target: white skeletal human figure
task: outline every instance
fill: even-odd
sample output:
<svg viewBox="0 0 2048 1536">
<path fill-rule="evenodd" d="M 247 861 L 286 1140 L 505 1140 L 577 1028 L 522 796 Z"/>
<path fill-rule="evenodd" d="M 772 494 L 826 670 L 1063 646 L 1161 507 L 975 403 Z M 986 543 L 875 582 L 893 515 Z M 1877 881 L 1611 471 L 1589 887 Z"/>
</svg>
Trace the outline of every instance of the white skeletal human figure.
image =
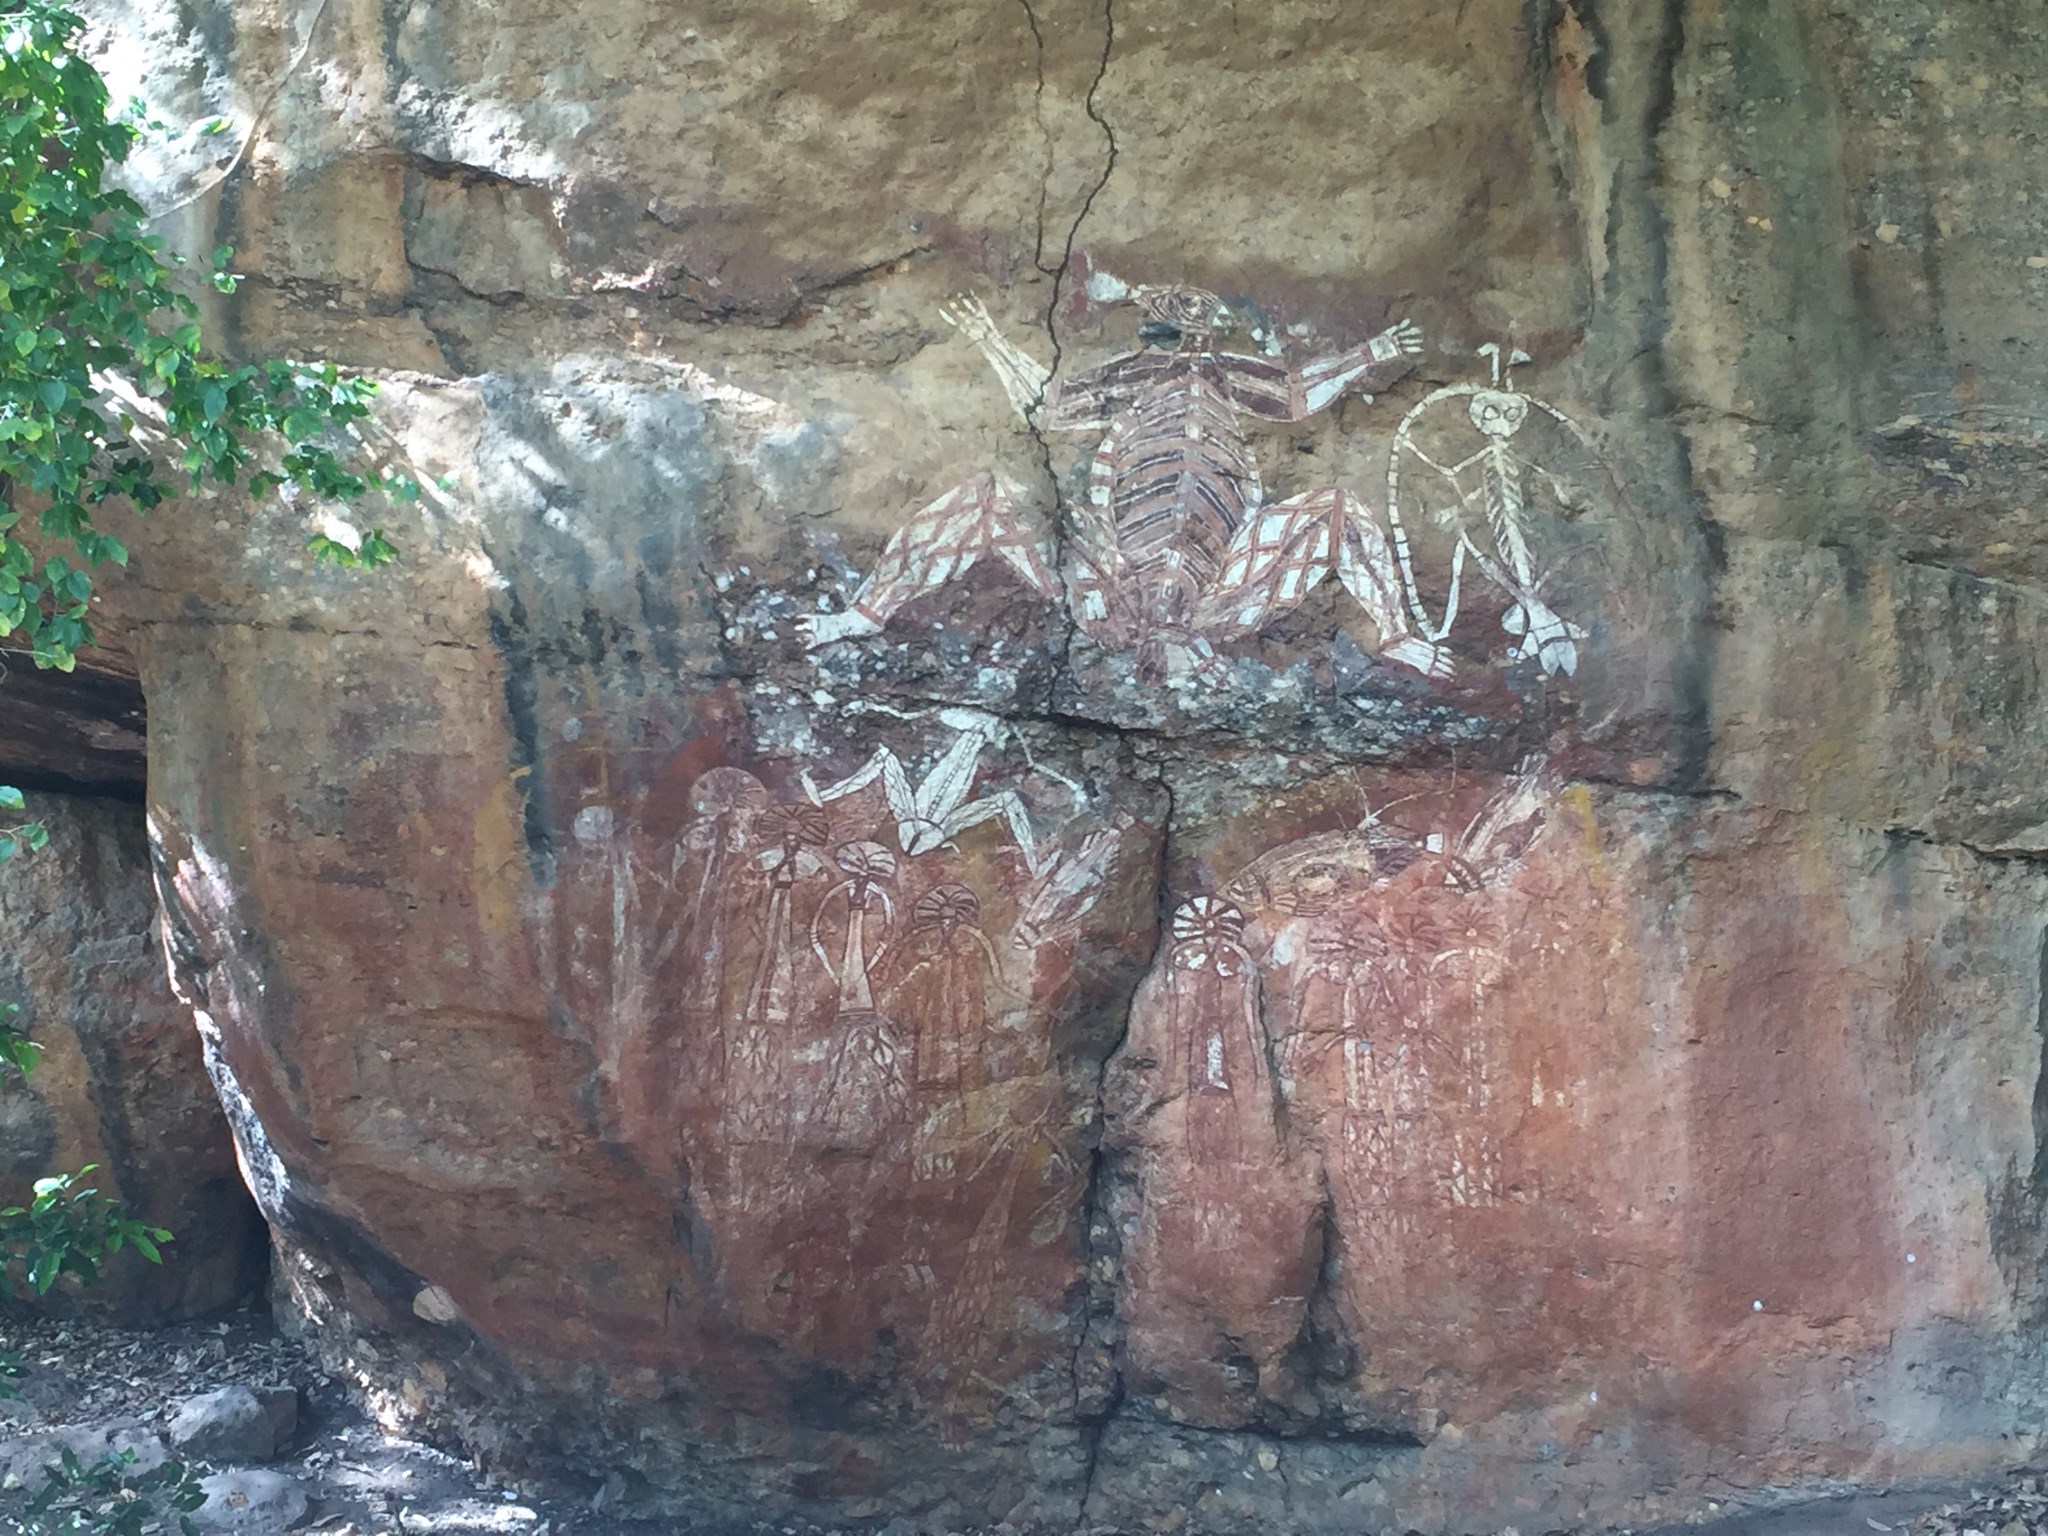
<svg viewBox="0 0 2048 1536">
<path fill-rule="evenodd" d="M 1584 432 L 1554 407 L 1513 387 L 1512 367 L 1531 358 L 1517 348 L 1503 358 L 1500 347 L 1490 343 L 1477 351 L 1491 361 L 1492 385 L 1463 384 L 1437 389 L 1409 410 L 1398 426 L 1390 459 L 1388 513 L 1412 611 L 1425 636 L 1433 642 L 1447 635 L 1457 616 L 1463 570 L 1468 558 L 1513 601 L 1501 620 L 1504 629 L 1521 639 L 1512 654 L 1518 659 L 1537 660 L 1546 674 L 1575 673 L 1584 629 L 1557 614 L 1539 593 L 1545 578 L 1531 550 L 1529 538 L 1530 480 L 1545 484 L 1561 503 L 1571 500 L 1567 482 L 1511 446 L 1533 412 L 1541 412 L 1564 427 L 1581 444 L 1597 454 Z M 1462 512 L 1443 618 L 1433 625 L 1416 594 L 1410 552 L 1400 512 L 1404 463 L 1412 458 L 1449 482 Z M 1447 465 L 1427 453 L 1416 440 L 1416 428 L 1437 404 L 1464 398 L 1467 420 L 1483 441 L 1475 453 Z"/>
<path fill-rule="evenodd" d="M 913 857 L 951 844 L 960 833 L 990 820 L 1005 820 L 1028 869 L 1036 876 L 1043 858 L 1024 803 L 1013 789 L 970 799 L 984 749 L 1004 742 L 1011 728 L 997 716 L 967 707 L 937 709 L 936 719 L 958 733 L 920 782 L 913 784 L 900 758 L 887 746 L 878 746 L 860 769 L 829 785 L 818 786 L 807 769 L 800 779 L 812 803 L 822 805 L 858 792 L 879 780 L 896 824 L 902 852 Z M 1080 805 L 1080 787 L 1033 763 L 1035 770 L 1064 784 Z M 908 719 L 920 717 L 871 703 L 864 708 Z"/>
</svg>

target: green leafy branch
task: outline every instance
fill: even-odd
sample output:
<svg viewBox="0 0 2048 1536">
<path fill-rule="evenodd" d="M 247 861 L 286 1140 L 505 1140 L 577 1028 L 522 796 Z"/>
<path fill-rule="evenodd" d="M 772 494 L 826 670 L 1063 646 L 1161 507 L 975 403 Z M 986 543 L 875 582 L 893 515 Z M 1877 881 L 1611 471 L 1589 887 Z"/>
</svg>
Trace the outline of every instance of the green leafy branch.
<svg viewBox="0 0 2048 1536">
<path fill-rule="evenodd" d="M 328 366 L 283 361 L 233 365 L 203 348 L 197 302 L 180 286 L 161 239 L 144 230 L 145 210 L 103 177 L 126 158 L 142 129 L 109 116 L 106 83 L 75 47 L 82 19 L 50 0 L 19 0 L 0 21 L 0 488 L 0 637 L 19 634 L 39 666 L 69 670 L 79 649 L 90 643 L 91 567 L 128 558 L 122 543 L 94 524 L 95 511 L 115 498 L 146 512 L 179 492 L 168 463 L 193 491 L 210 482 L 261 496 L 288 484 L 321 499 L 350 503 L 374 490 L 412 501 L 420 489 L 409 476 L 353 471 L 323 439 L 367 417 L 376 385 Z M 396 552 L 380 528 L 353 547 L 322 534 L 308 541 L 316 561 L 360 568 L 386 563 Z M 41 536 L 70 544 L 71 553 L 40 557 L 21 538 L 24 499 L 33 503 Z M 231 247 L 214 250 L 208 280 L 222 293 L 235 291 Z M 283 451 L 259 465 L 256 454 L 280 440 Z"/>
<path fill-rule="evenodd" d="M 47 828 L 41 822 L 29 821 L 9 826 L 0 826 L 0 864 L 10 860 L 19 852 L 39 850 L 49 842 Z M 26 809 L 25 798 L 19 789 L 11 786 L 0 785 L 0 811 L 21 811 Z"/>
<path fill-rule="evenodd" d="M 72 1274 L 86 1286 L 96 1283 L 106 1259 L 130 1247 L 152 1263 L 162 1263 L 161 1245 L 171 1241 L 172 1233 L 128 1216 L 119 1202 L 84 1182 L 99 1166 L 90 1163 L 77 1171 L 36 1180 L 30 1204 L 0 1209 L 0 1266 L 36 1295 L 46 1294 L 62 1274 Z"/>
</svg>

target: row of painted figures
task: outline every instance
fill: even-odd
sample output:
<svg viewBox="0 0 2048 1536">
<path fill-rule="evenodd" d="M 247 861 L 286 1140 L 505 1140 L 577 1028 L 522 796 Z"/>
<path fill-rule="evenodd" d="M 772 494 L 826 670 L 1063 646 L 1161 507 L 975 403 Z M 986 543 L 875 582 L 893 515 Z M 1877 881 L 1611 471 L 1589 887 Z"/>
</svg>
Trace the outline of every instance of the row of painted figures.
<svg viewBox="0 0 2048 1536">
<path fill-rule="evenodd" d="M 982 865 L 986 897 L 964 882 L 956 844 L 902 853 L 880 840 L 889 831 L 848 815 L 863 802 L 778 803 L 751 773 L 720 767 L 701 776 L 663 883 L 680 906 L 670 933 L 690 936 L 678 981 L 698 1084 L 736 1141 L 898 1143 L 898 1155 L 934 1173 L 946 1168 L 917 1127 L 949 1124 L 962 1100 L 1001 1082 L 1044 1072 L 1047 1029 L 1032 1007 L 1050 988 L 1059 948 L 1095 904 L 1129 823 L 1093 829 L 1068 850 L 1036 850 L 1025 880 L 1004 879 L 1008 855 Z M 1496 795 L 1455 839 L 1404 832 L 1369 814 L 1358 827 L 1292 839 L 1247 865 L 1216 893 L 1190 897 L 1176 908 L 1148 1007 L 1141 995 L 1132 1035 L 1159 1062 L 1161 1097 L 1175 1102 L 1193 1163 L 1256 1161 L 1282 1135 L 1307 1136 L 1390 1204 L 1419 1169 L 1454 1203 L 1487 1204 L 1499 1194 L 1499 1160 L 1484 1126 L 1501 1087 L 1488 1001 L 1505 971 L 1488 896 L 1519 861 L 1541 824 L 1542 791 L 1526 776 Z"/>
</svg>

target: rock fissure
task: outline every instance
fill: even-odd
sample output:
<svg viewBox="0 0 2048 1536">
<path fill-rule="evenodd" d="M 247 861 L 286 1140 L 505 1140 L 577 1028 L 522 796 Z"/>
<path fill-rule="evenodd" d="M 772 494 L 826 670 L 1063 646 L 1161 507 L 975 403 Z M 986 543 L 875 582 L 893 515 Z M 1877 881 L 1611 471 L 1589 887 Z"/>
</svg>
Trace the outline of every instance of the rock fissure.
<svg viewBox="0 0 2048 1536">
<path fill-rule="evenodd" d="M 1900 553 L 1895 556 L 1901 565 L 1937 572 L 1950 579 L 1966 581 L 1983 587 L 2006 590 L 2036 601 L 2048 599 L 2048 583 L 2036 583 L 2009 576 L 1992 575 L 1960 565 L 1909 553 Z"/>
<path fill-rule="evenodd" d="M 464 186 L 483 186 L 558 194 L 561 189 L 545 180 L 511 175 L 501 170 L 474 162 L 437 157 L 415 149 L 400 148 L 391 152 L 398 163 L 407 169 L 434 180 L 454 181 Z"/>
<path fill-rule="evenodd" d="M 1127 1388 L 1116 1306 L 1125 1281 L 1121 1235 L 1112 1205 L 1110 1185 L 1115 1173 L 1102 1141 L 1108 1126 L 1110 1073 L 1131 1035 L 1133 998 L 1124 1003 L 1118 1033 L 1104 1051 L 1095 1075 L 1089 1174 L 1081 1206 L 1086 1309 L 1070 1367 L 1072 1394 L 1084 1458 L 1074 1531 L 1086 1529 L 1106 1439 L 1125 1404 Z M 1172 902 L 1168 878 L 1176 820 L 1176 794 L 1170 778 L 1156 762 L 1147 781 L 1161 800 L 1160 830 L 1151 881 L 1155 929 L 1146 968 L 1156 963 L 1170 937 Z M 1084 1355 L 1092 1348 L 1099 1351 L 1106 1376 L 1098 1389 L 1099 1407 L 1084 1408 Z"/>
<path fill-rule="evenodd" d="M 515 288 L 488 291 L 478 289 L 465 280 L 461 273 L 452 269 L 430 265 L 408 254 L 406 258 L 406 266 L 416 276 L 439 278 L 448 282 L 466 296 L 498 308 L 509 308 L 531 302 L 523 290 Z"/>
<path fill-rule="evenodd" d="M 2048 848 L 2019 847 L 1988 844 L 1968 838 L 1942 835 L 1922 828 L 1893 825 L 1867 828 L 1887 837 L 1939 849 L 1956 849 L 1986 863 L 2048 866 Z"/>
<path fill-rule="evenodd" d="M 1115 0 L 1103 0 L 1103 46 L 1083 100 L 1084 112 L 1103 132 L 1105 151 L 1101 171 L 1081 202 L 1062 242 L 1059 260 L 1049 269 L 1051 288 L 1043 323 L 1051 350 L 1051 361 L 1035 406 L 1024 415 L 1038 448 L 1052 516 L 1053 578 L 1059 589 L 1065 591 L 1071 559 L 1063 488 L 1050 441 L 1038 423 L 1045 404 L 1045 389 L 1059 376 L 1064 357 L 1064 344 L 1059 332 L 1059 309 L 1080 231 L 1096 200 L 1115 173 L 1118 151 L 1116 133 L 1097 108 L 1097 96 L 1109 69 L 1116 39 Z M 1053 647 L 1053 672 L 1048 697 L 1057 691 L 1059 680 L 1070 672 L 1070 657 L 1079 622 L 1063 603 L 1057 616 L 1061 631 Z M 1051 179 L 1051 142 L 1049 136 L 1046 178 L 1041 185 L 1038 252 L 1033 261 L 1042 273 L 1048 271 L 1043 260 L 1043 213 Z M 1040 92 L 1043 88 L 1043 37 L 1034 13 L 1032 20 L 1033 36 L 1039 44 Z"/>
<path fill-rule="evenodd" d="M 394 632 L 376 628 L 317 625 L 301 614 L 282 619 L 264 619 L 230 616 L 226 614 L 160 614 L 147 619 L 149 627 L 167 630 L 222 630 L 275 631 L 297 635 L 314 635 L 336 639 L 396 639 Z M 430 648 L 476 651 L 486 648 L 474 642 L 449 638 L 409 635 L 406 641 Z"/>
</svg>

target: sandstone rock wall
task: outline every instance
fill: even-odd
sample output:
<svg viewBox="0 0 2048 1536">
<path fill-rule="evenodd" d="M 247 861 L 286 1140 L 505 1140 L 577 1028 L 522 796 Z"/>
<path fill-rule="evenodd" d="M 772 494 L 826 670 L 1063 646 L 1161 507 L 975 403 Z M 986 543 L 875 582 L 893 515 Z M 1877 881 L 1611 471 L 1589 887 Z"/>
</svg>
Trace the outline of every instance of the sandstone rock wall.
<svg viewBox="0 0 2048 1536">
<path fill-rule="evenodd" d="M 140 1218 L 175 1232 L 158 1267 L 131 1253 L 116 1255 L 93 1290 L 57 1289 L 40 1306 L 91 1306 L 133 1323 L 156 1323 L 205 1314 L 257 1297 L 267 1275 L 267 1235 L 238 1173 L 233 1150 L 187 1011 L 173 998 L 165 976 L 141 809 L 130 802 L 38 793 L 31 809 L 51 832 L 47 848 L 9 864 L 0 885 L 0 926 L 5 952 L 0 997 L 21 1007 L 13 1022 L 44 1048 L 36 1071 L 25 1081 L 10 1069 L 0 1087 L 0 1204 L 26 1203 L 35 1179 L 96 1163 L 94 1183 Z"/>
<path fill-rule="evenodd" d="M 309 568 L 304 508 L 220 506 L 221 544 L 151 526 L 108 614 L 135 637 L 151 712 L 151 799 L 179 982 L 221 1044 L 223 1093 L 305 1306 L 338 1356 L 479 1447 L 563 1450 L 691 1507 L 1158 1529 L 1469 1529 L 1648 1519 L 1799 1489 L 1973 1471 L 2028 1456 L 2041 1432 L 2042 582 L 2038 191 L 2025 148 L 2048 44 L 2016 5 L 1762 3 L 838 5 L 326 5 L 122 13 L 106 49 L 178 117 L 258 120 L 236 174 L 165 221 L 196 248 L 231 239 L 252 278 L 221 319 L 243 348 L 330 355 L 391 377 L 376 453 L 421 475 L 425 499 L 384 516 L 407 560 L 376 580 Z M 172 145 L 148 169 L 166 209 L 208 175 Z"/>
</svg>

